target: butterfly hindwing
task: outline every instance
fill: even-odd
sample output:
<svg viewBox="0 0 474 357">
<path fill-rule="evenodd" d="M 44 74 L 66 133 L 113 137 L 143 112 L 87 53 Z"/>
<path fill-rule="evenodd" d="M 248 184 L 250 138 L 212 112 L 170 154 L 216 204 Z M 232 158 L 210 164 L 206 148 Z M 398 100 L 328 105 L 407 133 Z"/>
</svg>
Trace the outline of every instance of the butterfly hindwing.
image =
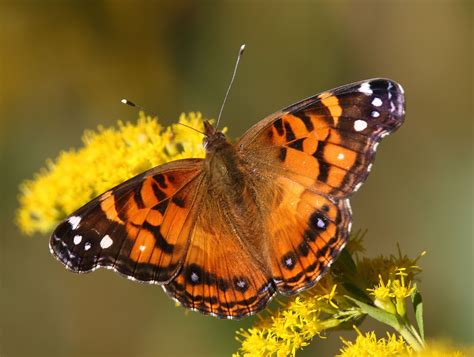
<svg viewBox="0 0 474 357">
<path fill-rule="evenodd" d="M 279 177 L 274 180 L 275 190 L 275 197 L 272 212 L 268 215 L 266 224 L 269 228 L 268 242 L 272 264 L 272 274 L 279 291 L 284 294 L 292 294 L 312 286 L 321 278 L 346 244 L 350 227 L 350 212 L 349 203 L 346 199 L 335 201 L 322 195 L 317 194 L 298 183 L 284 177 Z"/>
<path fill-rule="evenodd" d="M 194 224 L 193 207 L 196 194 L 201 159 L 188 159 L 178 161 L 152 169 L 123 183 L 100 196 L 78 210 L 57 226 L 51 237 L 50 246 L 52 253 L 71 270 L 78 272 L 88 272 L 100 266 L 113 269 L 133 279 L 149 282 L 163 282 L 172 278 L 176 273 L 187 248 L 190 227 Z"/>
<path fill-rule="evenodd" d="M 259 311 L 264 308 L 276 291 L 272 278 L 271 273 L 266 264 L 250 245 L 234 230 L 232 219 L 227 218 L 232 210 L 224 211 L 221 204 L 223 198 L 209 192 L 210 197 L 203 197 L 200 206 L 200 213 L 190 239 L 190 245 L 180 273 L 168 284 L 164 286 L 165 291 L 184 306 L 191 309 L 223 318 L 241 318 Z"/>
</svg>

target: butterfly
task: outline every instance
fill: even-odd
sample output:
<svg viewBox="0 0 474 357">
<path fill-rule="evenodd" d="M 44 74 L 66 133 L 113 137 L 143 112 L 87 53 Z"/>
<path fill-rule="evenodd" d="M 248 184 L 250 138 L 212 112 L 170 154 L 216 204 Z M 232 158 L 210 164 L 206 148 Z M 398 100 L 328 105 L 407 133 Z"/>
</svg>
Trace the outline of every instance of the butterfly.
<svg viewBox="0 0 474 357">
<path fill-rule="evenodd" d="M 314 286 L 327 271 L 347 242 L 351 228 L 351 211 L 349 199 L 360 187 L 369 174 L 379 142 L 403 123 L 405 111 L 404 92 L 399 83 L 386 79 L 371 79 L 333 89 L 306 99 L 272 114 L 252 127 L 236 143 L 230 143 L 225 136 L 208 122 L 204 122 L 205 134 L 203 141 L 206 151 L 205 159 L 183 159 L 155 167 L 111 189 L 80 208 L 57 226 L 50 240 L 51 253 L 70 270 L 79 273 L 89 272 L 101 267 L 111 269 L 133 280 L 161 285 L 169 296 L 187 308 L 222 318 L 237 319 L 261 311 L 276 293 L 291 295 Z"/>
</svg>

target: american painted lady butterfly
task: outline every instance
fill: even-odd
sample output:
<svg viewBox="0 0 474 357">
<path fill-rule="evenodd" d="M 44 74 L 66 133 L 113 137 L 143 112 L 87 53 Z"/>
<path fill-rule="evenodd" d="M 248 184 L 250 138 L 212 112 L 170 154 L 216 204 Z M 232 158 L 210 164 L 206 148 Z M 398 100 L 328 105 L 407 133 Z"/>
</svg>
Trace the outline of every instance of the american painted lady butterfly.
<svg viewBox="0 0 474 357">
<path fill-rule="evenodd" d="M 241 318 L 262 310 L 276 292 L 289 295 L 312 287 L 328 269 L 346 244 L 351 226 L 350 196 L 357 191 L 368 176 L 380 140 L 398 128 L 404 120 L 404 96 L 402 87 L 394 81 L 383 79 L 372 79 L 337 88 L 309 98 L 265 118 L 250 129 L 234 144 L 229 143 L 221 132 L 205 121 L 205 138 L 206 158 L 178 160 L 149 170 L 106 192 L 76 211 L 56 228 L 50 242 L 51 251 L 67 268 L 75 272 L 89 272 L 101 267 L 112 269 L 133 280 L 161 285 L 170 296 L 188 308 L 223 318 Z"/>
</svg>

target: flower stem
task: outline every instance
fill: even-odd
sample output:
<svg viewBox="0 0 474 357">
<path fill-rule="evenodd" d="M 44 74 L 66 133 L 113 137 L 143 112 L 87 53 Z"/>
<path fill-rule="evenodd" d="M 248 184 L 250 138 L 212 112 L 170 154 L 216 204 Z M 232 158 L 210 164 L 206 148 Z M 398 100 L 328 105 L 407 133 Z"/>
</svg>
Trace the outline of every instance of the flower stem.
<svg viewBox="0 0 474 357">
<path fill-rule="evenodd" d="M 415 329 L 410 325 L 403 324 L 398 330 L 397 328 L 398 331 L 412 348 L 417 352 L 421 351 L 424 349 L 424 345 Z"/>
</svg>

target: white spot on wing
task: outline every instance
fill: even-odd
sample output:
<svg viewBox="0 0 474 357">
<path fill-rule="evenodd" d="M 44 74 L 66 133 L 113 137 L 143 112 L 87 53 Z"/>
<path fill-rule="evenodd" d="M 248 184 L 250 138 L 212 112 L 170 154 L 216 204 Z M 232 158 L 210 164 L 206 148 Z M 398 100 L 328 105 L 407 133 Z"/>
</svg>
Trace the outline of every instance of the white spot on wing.
<svg viewBox="0 0 474 357">
<path fill-rule="evenodd" d="M 346 156 L 342 153 L 339 153 L 337 157 L 338 160 L 343 160 L 345 157 Z"/>
<path fill-rule="evenodd" d="M 199 276 L 194 272 L 192 272 L 191 275 L 191 280 L 196 283 L 197 282 L 199 281 Z"/>
<path fill-rule="evenodd" d="M 140 245 L 139 250 L 143 252 L 146 248 L 146 246 L 144 245 Z"/>
<path fill-rule="evenodd" d="M 369 82 L 365 82 L 361 84 L 359 88 L 359 92 L 363 93 L 367 95 L 372 95 L 373 93 L 372 89 L 371 91 L 370 83 Z"/>
<path fill-rule="evenodd" d="M 379 144 L 378 142 L 374 144 L 373 148 L 374 152 L 376 151 Z"/>
<path fill-rule="evenodd" d="M 372 106 L 373 105 L 377 107 L 380 107 L 383 103 L 381 99 L 377 97 L 375 97 L 372 102 Z"/>
<path fill-rule="evenodd" d="M 372 111 L 371 114 L 372 117 L 375 118 L 379 117 L 380 115 L 381 114 L 377 111 Z"/>
<path fill-rule="evenodd" d="M 102 239 L 100 243 L 101 248 L 104 249 L 109 248 L 113 243 L 113 241 L 109 235 L 105 235 Z"/>
<path fill-rule="evenodd" d="M 363 120 L 356 120 L 354 123 L 354 127 L 355 131 L 363 131 L 367 126 L 367 122 Z"/>
<path fill-rule="evenodd" d="M 359 182 L 354 188 L 354 192 L 358 191 L 362 185 L 362 182 Z"/>
<path fill-rule="evenodd" d="M 75 235 L 73 239 L 73 243 L 76 245 L 80 244 L 82 240 L 82 236 L 80 235 Z"/>
<path fill-rule="evenodd" d="M 373 164 L 371 163 L 370 163 L 367 168 L 367 172 L 370 172 L 372 168 Z"/>
<path fill-rule="evenodd" d="M 91 247 L 91 243 L 87 242 L 86 241 L 84 248 L 87 252 Z"/>
<path fill-rule="evenodd" d="M 318 218 L 317 221 L 317 227 L 322 229 L 325 228 L 326 224 L 325 223 L 322 219 Z"/>
<path fill-rule="evenodd" d="M 68 220 L 73 230 L 76 230 L 78 227 L 81 221 L 81 217 L 79 216 L 71 216 Z"/>
</svg>

